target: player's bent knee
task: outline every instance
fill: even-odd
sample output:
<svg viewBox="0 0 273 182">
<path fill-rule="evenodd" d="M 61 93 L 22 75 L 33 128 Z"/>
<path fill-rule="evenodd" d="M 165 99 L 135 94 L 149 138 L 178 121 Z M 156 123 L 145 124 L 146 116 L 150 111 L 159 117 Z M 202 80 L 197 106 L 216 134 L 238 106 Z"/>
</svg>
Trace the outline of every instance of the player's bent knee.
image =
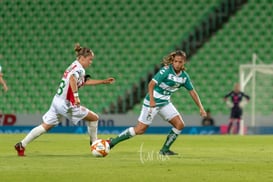
<svg viewBox="0 0 273 182">
<path fill-rule="evenodd" d="M 89 112 L 88 114 L 84 119 L 84 120 L 91 121 L 98 121 L 99 120 L 99 116 L 95 113 L 93 112 Z"/>
<path fill-rule="evenodd" d="M 141 128 L 137 127 L 135 129 L 134 127 L 135 133 L 136 135 L 140 135 L 144 133 L 146 129 Z"/>
<path fill-rule="evenodd" d="M 148 127 L 142 127 L 144 126 L 140 127 L 138 126 L 134 128 L 136 135 L 140 135 L 145 133 L 145 132 Z"/>
<path fill-rule="evenodd" d="M 146 129 L 144 130 L 140 130 L 136 131 L 136 135 L 141 135 L 145 133 Z"/>
<path fill-rule="evenodd" d="M 43 122 L 41 125 L 46 131 L 48 131 L 54 127 L 54 125 L 49 125 Z"/>
<path fill-rule="evenodd" d="M 91 121 L 98 121 L 99 120 L 99 116 L 97 115 L 95 115 L 93 120 Z"/>
<path fill-rule="evenodd" d="M 181 130 L 185 127 L 184 122 L 179 122 L 175 127 L 176 129 Z"/>
</svg>

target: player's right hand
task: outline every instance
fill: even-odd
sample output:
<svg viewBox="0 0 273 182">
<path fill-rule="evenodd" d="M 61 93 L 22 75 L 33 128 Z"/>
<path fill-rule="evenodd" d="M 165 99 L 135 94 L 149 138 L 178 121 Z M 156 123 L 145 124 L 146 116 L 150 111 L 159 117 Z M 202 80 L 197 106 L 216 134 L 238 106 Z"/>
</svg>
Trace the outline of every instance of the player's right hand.
<svg viewBox="0 0 273 182">
<path fill-rule="evenodd" d="M 150 99 L 150 108 L 155 108 L 156 107 L 156 103 L 155 103 L 154 99 Z"/>
<path fill-rule="evenodd" d="M 226 100 L 226 103 L 227 107 L 232 108 L 233 107 L 233 103 L 229 100 Z"/>
<path fill-rule="evenodd" d="M 75 97 L 75 104 L 78 108 L 80 105 L 80 101 L 79 97 Z"/>
</svg>

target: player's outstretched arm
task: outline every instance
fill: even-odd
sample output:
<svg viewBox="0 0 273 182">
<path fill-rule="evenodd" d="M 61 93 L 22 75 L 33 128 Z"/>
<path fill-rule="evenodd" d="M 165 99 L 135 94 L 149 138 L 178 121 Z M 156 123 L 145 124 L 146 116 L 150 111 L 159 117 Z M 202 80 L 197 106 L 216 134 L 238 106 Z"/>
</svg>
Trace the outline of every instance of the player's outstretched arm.
<svg viewBox="0 0 273 182">
<path fill-rule="evenodd" d="M 198 107 L 199 107 L 200 115 L 203 117 L 207 116 L 206 111 L 205 111 L 200 99 L 196 91 L 194 89 L 190 91 L 189 92 L 192 98 Z"/>
<path fill-rule="evenodd" d="M 3 87 L 4 91 L 7 92 L 8 90 L 8 89 L 7 85 L 5 81 L 2 77 L 2 75 L 4 74 L 0 73 L 0 83 Z"/>
<path fill-rule="evenodd" d="M 106 79 L 101 80 L 97 80 L 91 79 L 86 80 L 85 85 L 91 85 L 106 84 L 111 84 L 115 82 L 115 79 L 111 77 Z"/>
</svg>

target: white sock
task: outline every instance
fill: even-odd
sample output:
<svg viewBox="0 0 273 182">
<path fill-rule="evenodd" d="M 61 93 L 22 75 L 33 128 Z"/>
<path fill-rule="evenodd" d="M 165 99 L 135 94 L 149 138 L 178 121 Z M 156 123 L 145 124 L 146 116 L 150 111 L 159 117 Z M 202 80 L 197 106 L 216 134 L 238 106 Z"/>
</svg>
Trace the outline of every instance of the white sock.
<svg viewBox="0 0 273 182">
<path fill-rule="evenodd" d="M 136 135 L 135 131 L 133 127 L 130 127 L 128 128 L 119 134 L 119 137 L 123 135 L 127 135 L 129 132 L 130 137 L 132 137 Z"/>
<path fill-rule="evenodd" d="M 130 127 L 128 130 L 131 136 L 135 136 L 136 134 L 134 128 L 135 127 Z"/>
<path fill-rule="evenodd" d="M 45 128 L 41 125 L 40 125 L 36 127 L 31 130 L 27 135 L 21 142 L 23 147 L 27 147 L 25 146 L 36 138 L 40 136 L 41 135 L 46 132 Z"/>
<path fill-rule="evenodd" d="M 93 141 L 97 140 L 97 135 L 98 121 L 93 121 L 89 122 L 91 121 L 86 121 L 87 123 L 88 134 L 90 135 L 90 141 L 95 142 Z"/>
<path fill-rule="evenodd" d="M 172 130 L 175 134 L 179 135 L 181 132 L 182 131 L 175 128 L 172 128 Z"/>
</svg>

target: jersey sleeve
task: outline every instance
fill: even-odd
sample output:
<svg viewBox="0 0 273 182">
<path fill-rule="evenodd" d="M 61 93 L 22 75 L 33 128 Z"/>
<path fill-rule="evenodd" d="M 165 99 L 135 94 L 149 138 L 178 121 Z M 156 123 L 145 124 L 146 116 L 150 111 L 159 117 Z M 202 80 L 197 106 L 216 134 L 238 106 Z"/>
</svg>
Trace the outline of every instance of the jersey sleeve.
<svg viewBox="0 0 273 182">
<path fill-rule="evenodd" d="M 250 96 L 246 94 L 243 92 L 242 91 L 242 95 L 247 99 L 250 100 Z"/>
<path fill-rule="evenodd" d="M 156 74 L 153 78 L 152 80 L 156 82 L 156 84 L 160 84 L 168 75 L 168 68 L 170 67 L 167 66 L 165 66 L 161 68 Z"/>
<path fill-rule="evenodd" d="M 79 69 L 75 69 L 72 74 L 75 78 L 76 78 L 78 87 L 82 86 L 84 82 L 85 74 L 85 70 L 82 68 L 77 68 Z"/>
<path fill-rule="evenodd" d="M 75 70 L 73 74 L 74 77 L 78 80 L 82 77 L 84 76 L 83 71 L 79 69 L 77 70 Z"/>
<path fill-rule="evenodd" d="M 226 99 L 231 96 L 231 94 L 234 92 L 232 91 L 230 92 L 223 97 Z"/>
</svg>

